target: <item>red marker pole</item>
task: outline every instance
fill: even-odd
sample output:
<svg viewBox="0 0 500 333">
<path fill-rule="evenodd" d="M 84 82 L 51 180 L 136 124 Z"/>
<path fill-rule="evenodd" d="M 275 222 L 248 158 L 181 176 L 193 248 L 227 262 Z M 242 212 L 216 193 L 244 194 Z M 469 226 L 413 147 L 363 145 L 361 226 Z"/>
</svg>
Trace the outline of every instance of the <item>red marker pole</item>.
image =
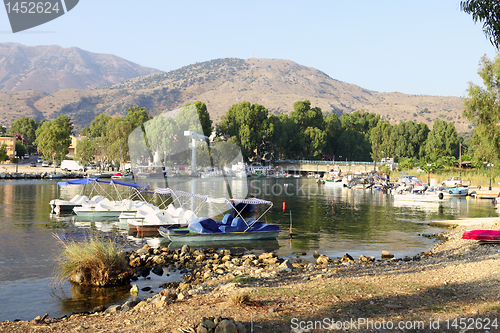
<svg viewBox="0 0 500 333">
<path fill-rule="evenodd" d="M 283 202 L 282 206 L 283 212 L 285 212 L 286 206 L 286 202 Z"/>
</svg>

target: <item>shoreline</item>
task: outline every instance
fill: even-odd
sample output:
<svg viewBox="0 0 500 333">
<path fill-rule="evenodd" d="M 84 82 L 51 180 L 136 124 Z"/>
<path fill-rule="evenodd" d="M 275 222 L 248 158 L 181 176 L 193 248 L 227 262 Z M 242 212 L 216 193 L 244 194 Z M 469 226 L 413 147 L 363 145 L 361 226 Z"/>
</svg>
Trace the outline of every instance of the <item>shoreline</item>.
<svg viewBox="0 0 500 333">
<path fill-rule="evenodd" d="M 454 319 L 463 318 L 474 325 L 484 324 L 490 319 L 489 326 L 499 316 L 500 244 L 480 245 L 474 241 L 460 239 L 464 229 L 500 229 L 500 219 L 488 218 L 484 220 L 477 219 L 464 226 L 458 226 L 442 234 L 446 240 L 435 245 L 433 249 L 411 260 L 397 259 L 373 262 L 354 261 L 332 262 L 312 266 L 305 263 L 296 263 L 289 270 L 269 265 L 269 269 L 261 268 L 247 274 L 236 283 L 216 278 L 206 280 L 200 285 L 191 286 L 175 299 L 165 303 L 148 301 L 125 312 L 110 313 L 76 314 L 58 319 L 45 318 L 29 321 L 5 321 L 0 323 L 0 332 L 90 332 L 103 331 L 128 332 L 182 332 L 178 328 L 195 331 L 203 317 L 229 317 L 242 323 L 250 333 L 252 326 L 255 332 L 328 332 L 327 323 L 369 320 L 373 323 L 423 322 L 430 326 L 421 331 L 430 331 L 431 325 L 439 325 L 441 330 L 448 332 L 463 331 L 458 325 L 452 326 Z M 234 296 L 243 293 L 248 294 L 248 301 L 235 305 Z M 348 332 L 367 332 L 367 328 L 358 326 Z M 140 291 L 139 296 L 145 300 L 155 298 Z M 307 330 L 316 322 L 321 323 L 319 328 Z M 392 332 L 396 330 L 387 328 L 376 332 Z M 488 331 L 495 331 L 499 328 L 491 327 Z"/>
</svg>

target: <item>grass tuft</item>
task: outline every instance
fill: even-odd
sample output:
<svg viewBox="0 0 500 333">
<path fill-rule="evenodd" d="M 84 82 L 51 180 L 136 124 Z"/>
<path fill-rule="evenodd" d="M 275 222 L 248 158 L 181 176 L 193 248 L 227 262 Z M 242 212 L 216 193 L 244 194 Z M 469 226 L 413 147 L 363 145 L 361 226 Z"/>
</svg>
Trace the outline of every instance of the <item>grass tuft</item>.
<svg viewBox="0 0 500 333">
<path fill-rule="evenodd" d="M 128 266 L 122 247 L 111 240 L 102 239 L 96 236 L 91 236 L 86 240 L 81 242 L 71 241 L 64 241 L 57 235 L 54 236 L 63 246 L 62 252 L 59 259 L 59 270 L 55 277 L 56 283 L 66 280 L 83 285 L 98 286 L 120 285 L 128 282 L 133 273 Z"/>
<path fill-rule="evenodd" d="M 230 298 L 233 304 L 238 305 L 242 305 L 246 304 L 250 302 L 250 297 L 247 293 L 241 292 L 237 292 L 237 293 L 232 294 Z"/>
</svg>

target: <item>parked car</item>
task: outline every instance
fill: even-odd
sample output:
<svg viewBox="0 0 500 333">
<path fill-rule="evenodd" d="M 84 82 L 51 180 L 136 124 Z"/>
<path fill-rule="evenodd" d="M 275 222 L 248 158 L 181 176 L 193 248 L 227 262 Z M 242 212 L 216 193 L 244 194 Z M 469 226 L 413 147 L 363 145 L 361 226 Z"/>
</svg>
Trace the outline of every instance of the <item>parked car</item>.
<svg viewBox="0 0 500 333">
<path fill-rule="evenodd" d="M 43 160 L 40 158 L 38 158 L 37 161 L 37 163 L 43 163 Z"/>
<path fill-rule="evenodd" d="M 24 157 L 24 159 L 29 159 L 30 155 L 29 154 L 25 154 Z"/>
<path fill-rule="evenodd" d="M 44 167 L 49 167 L 49 163 L 45 161 L 42 161 L 42 162 L 41 166 Z"/>
<path fill-rule="evenodd" d="M 30 166 L 32 167 L 36 167 L 37 166 L 36 162 L 31 162 Z"/>
<path fill-rule="evenodd" d="M 447 187 L 466 186 L 470 186 L 472 182 L 468 181 L 464 181 L 461 177 L 451 177 L 446 180 L 442 182 L 442 186 Z"/>
</svg>

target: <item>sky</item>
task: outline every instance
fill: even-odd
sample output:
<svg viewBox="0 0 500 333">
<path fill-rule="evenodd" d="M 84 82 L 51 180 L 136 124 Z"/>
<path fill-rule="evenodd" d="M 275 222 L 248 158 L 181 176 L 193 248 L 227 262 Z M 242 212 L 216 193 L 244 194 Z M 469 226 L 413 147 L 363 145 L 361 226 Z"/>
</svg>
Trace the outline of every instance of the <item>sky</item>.
<svg viewBox="0 0 500 333">
<path fill-rule="evenodd" d="M 460 0 L 429 0 L 413 1 L 391 0 L 361 0 L 289 1 L 271 0 L 233 1 L 107 0 L 80 0 L 76 7 L 57 19 L 22 32 L 12 33 L 6 11 L 0 8 L 0 42 L 14 42 L 29 46 L 40 45 L 58 45 L 64 47 L 77 47 L 90 52 L 113 54 L 143 66 L 169 71 L 198 62 L 221 58 L 262 58 L 285 59 L 320 70 L 332 78 L 378 92 L 400 92 L 414 95 L 465 96 L 469 82 L 483 83 L 477 73 L 480 59 L 485 54 L 492 60 L 496 55 L 496 51 L 482 31 L 482 25 L 474 23 L 470 15 L 460 11 Z"/>
</svg>

